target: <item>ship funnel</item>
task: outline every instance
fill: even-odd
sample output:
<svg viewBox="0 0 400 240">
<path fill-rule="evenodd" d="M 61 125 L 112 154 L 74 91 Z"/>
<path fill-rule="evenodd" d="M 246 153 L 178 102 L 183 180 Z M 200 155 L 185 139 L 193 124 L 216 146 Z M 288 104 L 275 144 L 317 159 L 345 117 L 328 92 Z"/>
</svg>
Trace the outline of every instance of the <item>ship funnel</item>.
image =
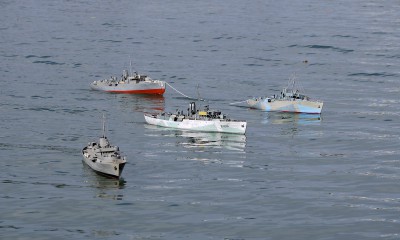
<svg viewBox="0 0 400 240">
<path fill-rule="evenodd" d="M 195 102 L 191 102 L 190 105 L 190 113 L 193 114 L 191 115 L 196 114 L 196 107 Z"/>
<path fill-rule="evenodd" d="M 101 148 L 105 148 L 105 147 L 109 146 L 109 142 L 107 138 L 104 136 L 105 137 L 101 137 L 99 141 L 99 144 Z"/>
<path fill-rule="evenodd" d="M 123 78 L 127 79 L 128 77 L 128 71 L 127 70 L 123 70 Z"/>
</svg>

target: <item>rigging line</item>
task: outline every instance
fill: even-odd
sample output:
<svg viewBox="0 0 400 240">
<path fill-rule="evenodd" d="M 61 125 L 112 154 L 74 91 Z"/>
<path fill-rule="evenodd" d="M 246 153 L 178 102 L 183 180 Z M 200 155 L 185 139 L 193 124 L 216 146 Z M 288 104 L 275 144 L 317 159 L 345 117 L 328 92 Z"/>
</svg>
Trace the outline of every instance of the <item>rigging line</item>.
<svg viewBox="0 0 400 240">
<path fill-rule="evenodd" d="M 166 82 L 165 81 L 166 84 L 178 93 L 187 98 L 192 99 L 198 99 L 196 98 L 190 97 L 184 94 L 178 90 L 176 89 L 168 83 Z M 203 99 L 199 99 L 197 100 L 204 101 L 204 99 Z"/>
</svg>

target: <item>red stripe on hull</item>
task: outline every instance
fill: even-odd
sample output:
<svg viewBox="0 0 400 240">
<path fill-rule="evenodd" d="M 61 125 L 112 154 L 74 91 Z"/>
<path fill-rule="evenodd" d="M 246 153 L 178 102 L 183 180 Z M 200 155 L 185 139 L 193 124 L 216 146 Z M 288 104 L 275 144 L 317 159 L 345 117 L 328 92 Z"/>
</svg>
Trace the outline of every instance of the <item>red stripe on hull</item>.
<svg viewBox="0 0 400 240">
<path fill-rule="evenodd" d="M 105 92 L 115 93 L 132 94 L 156 94 L 161 95 L 165 92 L 165 88 L 161 89 L 153 89 L 135 90 L 111 90 Z"/>
</svg>

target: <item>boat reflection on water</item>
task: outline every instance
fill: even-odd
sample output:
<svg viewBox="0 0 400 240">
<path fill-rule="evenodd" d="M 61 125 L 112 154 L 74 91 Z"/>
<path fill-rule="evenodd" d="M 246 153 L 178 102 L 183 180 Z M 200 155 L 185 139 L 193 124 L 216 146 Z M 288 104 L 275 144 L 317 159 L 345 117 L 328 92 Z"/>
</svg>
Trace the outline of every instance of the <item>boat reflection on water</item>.
<svg viewBox="0 0 400 240">
<path fill-rule="evenodd" d="M 302 125 L 315 124 L 319 124 L 322 120 L 322 118 L 320 114 L 313 114 L 293 113 L 289 113 L 271 112 L 267 112 L 263 121 L 261 122 L 264 124 L 269 124 L 267 123 L 276 124 L 290 124 L 290 123 Z"/>
<path fill-rule="evenodd" d="M 246 143 L 246 135 L 212 132 L 205 132 L 185 131 L 160 127 L 146 124 L 145 128 L 160 132 L 163 137 L 167 136 L 174 137 L 178 139 L 177 143 L 182 146 L 186 148 L 223 148 L 228 150 L 241 151 L 245 151 Z M 184 141 L 180 140 L 184 138 Z"/>
<path fill-rule="evenodd" d="M 133 109 L 136 112 L 160 112 L 164 111 L 165 101 L 164 97 L 161 95 L 151 95 L 125 94 L 123 95 L 117 94 L 115 95 L 118 99 L 123 108 L 129 109 Z"/>
<path fill-rule="evenodd" d="M 95 197 L 108 199 L 115 200 L 122 200 L 123 196 L 122 194 L 117 194 L 116 191 L 117 190 L 125 188 L 126 182 L 123 178 L 117 179 L 104 177 L 99 175 L 92 171 L 90 167 L 83 163 L 83 174 L 86 180 L 85 181 L 87 185 L 95 191 Z"/>
<path fill-rule="evenodd" d="M 309 133 L 311 131 L 307 130 L 306 126 L 320 125 L 322 118 L 320 114 L 311 114 L 291 113 L 287 113 L 269 112 L 265 114 L 265 117 L 261 124 L 266 124 L 281 125 L 280 129 L 282 135 L 288 135 L 293 136 L 298 135 L 300 132 Z"/>
<path fill-rule="evenodd" d="M 177 131 L 176 135 L 177 137 L 181 136 L 182 137 L 187 138 L 187 142 L 180 143 L 185 147 L 189 148 L 194 147 L 206 147 L 225 148 L 231 150 L 244 151 L 246 146 L 246 136 L 237 134 L 218 133 L 196 132 L 181 131 Z"/>
</svg>

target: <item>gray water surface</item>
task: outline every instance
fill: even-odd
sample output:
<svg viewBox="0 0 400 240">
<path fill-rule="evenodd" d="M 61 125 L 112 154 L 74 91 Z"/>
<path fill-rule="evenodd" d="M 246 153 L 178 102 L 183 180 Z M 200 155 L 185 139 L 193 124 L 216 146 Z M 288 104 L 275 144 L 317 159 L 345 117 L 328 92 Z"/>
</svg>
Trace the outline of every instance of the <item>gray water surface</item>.
<svg viewBox="0 0 400 240">
<path fill-rule="evenodd" d="M 0 239 L 400 239 L 400 160 L 399 153 L 400 131 L 399 123 L 400 5 L 395 1 L 258 1 L 121 1 L 0 1 L 0 92 L 0 169 Z M 197 96 L 197 90 L 210 106 L 221 110 L 233 118 L 247 120 L 248 126 L 246 136 L 185 132 L 148 126 L 142 117 L 145 112 L 173 111 L 187 108 L 189 101 L 168 87 L 164 97 L 108 94 L 89 90 L 90 81 L 122 74 L 131 60 L 136 71 L 167 82 L 187 95 Z M 268 113 L 229 104 L 254 97 L 277 94 L 293 73 L 309 96 L 325 101 L 322 115 Z M 81 148 L 101 135 L 101 113 L 107 113 L 108 136 L 112 144 L 118 145 L 128 160 L 120 181 L 99 177 L 81 162 Z"/>
</svg>

